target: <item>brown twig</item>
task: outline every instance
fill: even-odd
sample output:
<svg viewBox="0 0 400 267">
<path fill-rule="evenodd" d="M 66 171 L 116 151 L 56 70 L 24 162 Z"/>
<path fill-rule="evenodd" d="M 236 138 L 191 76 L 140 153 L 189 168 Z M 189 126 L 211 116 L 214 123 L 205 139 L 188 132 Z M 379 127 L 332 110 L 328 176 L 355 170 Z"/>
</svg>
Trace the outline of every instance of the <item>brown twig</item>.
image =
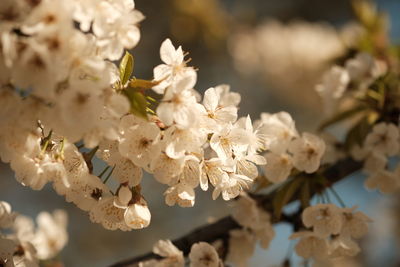
<svg viewBox="0 0 400 267">
<path fill-rule="evenodd" d="M 212 242 L 219 239 L 228 240 L 230 231 L 241 227 L 237 223 L 231 216 L 227 216 L 214 223 L 203 226 L 196 229 L 184 236 L 173 241 L 173 244 L 186 255 L 190 252 L 191 245 L 201 241 L 208 242 Z M 335 183 L 347 177 L 361 168 L 361 163 L 348 158 L 338 162 L 332 166 L 323 170 L 323 175 L 328 181 L 327 187 L 331 186 Z M 121 261 L 110 266 L 113 267 L 125 267 L 130 266 L 134 267 L 139 265 L 139 262 L 147 260 L 160 258 L 159 256 L 153 253 L 148 253 L 142 255 Z M 266 210 L 270 212 L 272 211 L 272 200 L 276 192 L 274 191 L 266 195 L 252 195 L 261 206 Z M 277 222 L 285 222 L 296 223 L 297 216 L 285 215 L 284 213 Z M 292 202 L 298 200 L 298 195 L 294 195 L 289 202 Z M 320 192 L 315 190 L 310 192 L 312 196 Z"/>
</svg>

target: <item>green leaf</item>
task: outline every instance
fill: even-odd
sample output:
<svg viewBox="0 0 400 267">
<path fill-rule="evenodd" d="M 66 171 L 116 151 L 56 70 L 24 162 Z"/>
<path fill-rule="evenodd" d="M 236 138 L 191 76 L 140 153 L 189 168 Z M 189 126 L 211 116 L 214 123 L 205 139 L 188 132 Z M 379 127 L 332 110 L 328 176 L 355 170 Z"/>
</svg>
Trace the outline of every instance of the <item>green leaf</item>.
<svg viewBox="0 0 400 267">
<path fill-rule="evenodd" d="M 294 179 L 283 186 L 276 194 L 273 200 L 274 214 L 275 219 L 279 220 L 282 213 L 282 210 L 285 205 L 289 202 L 298 190 L 300 186 L 304 181 L 304 180 L 305 179 L 297 177 L 299 178 L 294 178 Z"/>
<path fill-rule="evenodd" d="M 134 59 L 132 55 L 127 51 L 126 52 L 123 58 L 120 63 L 119 68 L 120 79 L 123 86 L 124 85 L 129 81 L 129 79 L 133 73 L 134 63 Z"/>
<path fill-rule="evenodd" d="M 138 79 L 134 78 L 136 79 L 132 79 L 129 83 L 129 86 L 134 89 L 137 90 L 147 90 L 152 88 L 160 83 L 159 81 L 152 81 L 148 80 Z"/>
<path fill-rule="evenodd" d="M 345 145 L 345 146 L 348 150 L 356 144 L 360 146 L 363 144 L 365 138 L 371 130 L 372 126 L 376 121 L 379 117 L 376 112 L 370 112 L 361 118 L 349 131 L 346 136 Z"/>
<path fill-rule="evenodd" d="M 301 188 L 300 195 L 300 200 L 302 208 L 304 209 L 309 206 L 310 198 L 311 198 L 310 193 L 310 186 L 308 180 L 307 181 L 306 179 Z"/>
<path fill-rule="evenodd" d="M 360 112 L 367 110 L 367 107 L 363 105 L 360 105 L 355 107 L 336 114 L 332 117 L 328 119 L 321 124 L 319 128 L 319 131 L 321 131 L 330 126 L 334 124 L 342 121 L 351 117 Z"/>
<path fill-rule="evenodd" d="M 140 92 L 138 92 L 130 88 L 128 88 L 123 91 L 125 96 L 128 98 L 131 106 L 131 110 L 130 108 L 131 113 L 140 117 L 147 119 L 147 113 L 148 103 L 144 94 Z"/>
</svg>

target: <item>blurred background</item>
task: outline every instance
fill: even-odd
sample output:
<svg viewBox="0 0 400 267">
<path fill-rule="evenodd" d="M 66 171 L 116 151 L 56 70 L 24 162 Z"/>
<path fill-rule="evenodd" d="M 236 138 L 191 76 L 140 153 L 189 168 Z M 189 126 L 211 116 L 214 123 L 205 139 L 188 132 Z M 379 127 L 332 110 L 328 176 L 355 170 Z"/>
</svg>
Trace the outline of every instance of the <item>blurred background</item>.
<svg viewBox="0 0 400 267">
<path fill-rule="evenodd" d="M 198 68 L 198 82 L 195 88 L 201 92 L 210 87 L 224 83 L 231 85 L 231 90 L 239 92 L 242 96 L 239 115 L 250 114 L 254 121 L 263 112 L 287 111 L 291 113 L 300 130 L 313 130 L 324 116 L 322 107 L 313 87 L 321 79 L 321 74 L 334 59 L 344 53 L 346 46 L 351 45 L 359 30 L 352 22 L 354 18 L 349 0 L 324 1 L 318 0 L 282 0 L 276 1 L 252 0 L 135 0 L 136 8 L 143 12 L 146 18 L 141 24 L 142 37 L 138 46 L 130 52 L 135 56 L 135 77 L 151 79 L 153 67 L 160 64 L 159 47 L 163 40 L 168 37 L 176 44 L 180 44 L 192 60 L 189 64 Z M 117 261 L 149 251 L 158 239 L 173 239 L 183 235 L 196 227 L 227 215 L 229 203 L 221 201 L 212 201 L 210 192 L 197 191 L 195 207 L 191 208 L 168 207 L 164 203 L 163 193 L 165 188 L 148 175 L 144 177 L 143 191 L 152 212 L 152 223 L 147 229 L 129 232 L 109 231 L 96 224 L 91 223 L 86 213 L 67 203 L 48 186 L 42 191 L 37 192 L 22 186 L 13 179 L 13 174 L 7 165 L 0 164 L 0 199 L 11 203 L 15 211 L 34 217 L 42 210 L 66 209 L 69 215 L 69 243 L 60 256 L 66 266 L 107 266 Z M 400 234 L 399 199 L 364 190 L 362 175 L 356 175 L 336 185 L 336 189 L 348 206 L 357 205 L 374 220 L 369 236 L 362 242 L 363 253 L 352 262 L 347 262 L 340 266 L 400 266 Z M 293 244 L 287 240 L 291 233 L 290 225 L 276 225 L 276 237 L 267 251 L 258 248 L 249 265 L 257 267 L 280 266 L 285 256 L 293 254 Z M 400 0 L 378 0 L 377 7 L 388 14 L 390 23 L 390 36 L 394 42 L 400 42 Z M 300 260 L 293 258 L 296 263 Z"/>
</svg>

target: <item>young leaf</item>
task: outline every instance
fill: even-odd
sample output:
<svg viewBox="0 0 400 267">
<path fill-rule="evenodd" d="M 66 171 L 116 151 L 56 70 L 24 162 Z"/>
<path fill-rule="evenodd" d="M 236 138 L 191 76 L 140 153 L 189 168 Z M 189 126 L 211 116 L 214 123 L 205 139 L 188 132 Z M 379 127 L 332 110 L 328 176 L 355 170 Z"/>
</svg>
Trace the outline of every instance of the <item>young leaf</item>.
<svg viewBox="0 0 400 267">
<path fill-rule="evenodd" d="M 301 185 L 304 181 L 304 179 L 299 177 L 295 178 L 286 184 L 278 191 L 273 200 L 273 204 L 274 212 L 275 219 L 279 220 L 282 213 L 282 210 L 285 205 L 289 202 L 298 190 Z"/>
<path fill-rule="evenodd" d="M 337 114 L 323 122 L 320 126 L 319 129 L 319 131 L 321 131 L 330 126 L 336 123 L 340 122 L 349 118 L 358 113 L 367 109 L 367 107 L 362 105 L 358 105 L 360 106 L 357 106 L 348 110 L 346 110 Z"/>
<path fill-rule="evenodd" d="M 133 79 L 129 82 L 129 86 L 134 89 L 137 90 L 146 90 L 150 89 L 159 84 L 159 81 L 154 81 L 139 79 Z"/>
<path fill-rule="evenodd" d="M 134 60 L 132 55 L 127 51 L 126 52 L 123 58 L 120 63 L 119 68 L 120 79 L 122 84 L 123 85 L 125 85 L 127 83 L 133 72 L 134 64 Z"/>
<path fill-rule="evenodd" d="M 300 200 L 302 208 L 304 209 L 309 206 L 310 198 L 310 186 L 308 180 L 305 180 L 301 188 L 300 195 Z"/>
<path fill-rule="evenodd" d="M 360 147 L 363 143 L 365 138 L 370 131 L 372 126 L 374 123 L 378 118 L 378 117 L 375 112 L 371 112 L 373 113 L 369 113 L 364 116 L 348 131 L 345 142 L 345 148 L 350 149 L 353 145 L 358 144 Z"/>
<path fill-rule="evenodd" d="M 130 110 L 132 114 L 142 117 L 146 119 L 147 119 L 147 111 L 148 103 L 145 95 L 132 89 L 133 88 L 127 88 L 123 91 L 125 95 L 128 98 L 131 105 L 131 109 Z"/>
</svg>

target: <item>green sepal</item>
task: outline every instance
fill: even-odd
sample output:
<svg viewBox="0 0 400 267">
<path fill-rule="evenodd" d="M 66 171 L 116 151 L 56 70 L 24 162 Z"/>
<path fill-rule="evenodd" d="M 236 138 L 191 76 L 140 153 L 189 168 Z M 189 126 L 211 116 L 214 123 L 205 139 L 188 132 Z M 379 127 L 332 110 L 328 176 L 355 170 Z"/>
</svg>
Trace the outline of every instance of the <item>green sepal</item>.
<svg viewBox="0 0 400 267">
<path fill-rule="evenodd" d="M 132 55 L 127 51 L 126 52 L 120 63 L 119 68 L 120 80 L 122 85 L 124 86 L 129 80 L 133 72 L 134 66 L 134 59 Z"/>
<path fill-rule="evenodd" d="M 320 131 L 321 131 L 334 124 L 350 118 L 355 115 L 359 113 L 368 109 L 368 107 L 364 105 L 359 105 L 352 108 L 336 114 L 330 118 L 321 123 L 321 124 L 318 129 Z"/>
<path fill-rule="evenodd" d="M 284 185 L 278 190 L 273 199 L 273 205 L 274 211 L 273 209 L 274 219 L 279 220 L 281 216 L 283 207 L 289 202 L 290 202 L 293 197 L 298 191 L 300 187 L 304 182 L 304 178 L 300 177 L 296 177 Z"/>
</svg>

